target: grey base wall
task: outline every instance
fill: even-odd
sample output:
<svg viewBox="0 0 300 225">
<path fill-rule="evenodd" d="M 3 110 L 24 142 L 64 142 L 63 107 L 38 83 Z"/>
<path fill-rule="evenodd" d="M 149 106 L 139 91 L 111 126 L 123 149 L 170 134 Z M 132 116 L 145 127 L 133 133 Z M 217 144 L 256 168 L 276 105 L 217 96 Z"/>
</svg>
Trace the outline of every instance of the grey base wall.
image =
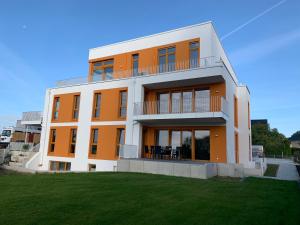
<svg viewBox="0 0 300 225">
<path fill-rule="evenodd" d="M 262 172 L 261 169 L 251 168 L 245 168 L 240 164 L 232 164 L 210 163 L 176 162 L 158 161 L 144 160 L 126 159 L 122 159 L 117 162 L 117 171 L 122 172 L 130 172 L 145 173 L 165 175 L 174 176 L 196 178 L 203 179 L 207 179 L 211 177 L 217 176 L 232 177 L 238 177 L 240 178 L 248 176 L 262 176 Z"/>
</svg>

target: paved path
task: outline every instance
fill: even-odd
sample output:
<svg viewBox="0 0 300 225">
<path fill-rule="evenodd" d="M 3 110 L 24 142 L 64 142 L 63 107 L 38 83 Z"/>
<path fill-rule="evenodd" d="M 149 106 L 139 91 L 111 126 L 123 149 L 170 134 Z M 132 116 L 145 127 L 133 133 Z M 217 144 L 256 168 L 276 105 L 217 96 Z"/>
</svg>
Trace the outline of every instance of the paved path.
<svg viewBox="0 0 300 225">
<path fill-rule="evenodd" d="M 272 164 L 279 164 L 279 168 L 277 173 L 277 177 L 275 178 L 282 180 L 295 180 L 299 181 L 299 179 L 300 179 L 295 165 L 293 161 L 292 160 L 284 159 L 279 159 L 267 158 L 267 163 Z"/>
</svg>

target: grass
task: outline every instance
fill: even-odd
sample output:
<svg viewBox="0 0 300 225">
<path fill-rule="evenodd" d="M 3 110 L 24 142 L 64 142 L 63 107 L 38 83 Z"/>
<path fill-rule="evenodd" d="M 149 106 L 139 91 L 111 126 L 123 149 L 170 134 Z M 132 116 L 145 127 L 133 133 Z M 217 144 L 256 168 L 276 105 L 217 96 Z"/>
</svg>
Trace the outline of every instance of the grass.
<svg viewBox="0 0 300 225">
<path fill-rule="evenodd" d="M 251 178 L 243 179 L 215 178 L 207 180 L 162 176 L 158 175 L 127 173 L 73 173 L 69 174 L 46 174 L 32 175 L 12 174 L 0 176 L 0 220 L 2 225 L 7 224 L 107 224 L 207 224 L 231 224 L 299 224 L 300 200 L 300 191 L 298 182 L 281 181 L 269 179 Z"/>
<path fill-rule="evenodd" d="M 277 173 L 279 166 L 278 164 L 267 164 L 267 168 L 264 174 L 264 176 L 275 177 L 277 176 Z"/>
</svg>

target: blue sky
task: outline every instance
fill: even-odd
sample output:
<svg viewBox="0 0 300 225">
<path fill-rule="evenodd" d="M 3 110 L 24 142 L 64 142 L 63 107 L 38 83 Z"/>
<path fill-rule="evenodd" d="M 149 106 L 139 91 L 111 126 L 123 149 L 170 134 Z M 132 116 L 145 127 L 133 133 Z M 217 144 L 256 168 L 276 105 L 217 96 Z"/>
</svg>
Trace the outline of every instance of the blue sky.
<svg viewBox="0 0 300 225">
<path fill-rule="evenodd" d="M 300 1 L 294 0 L 281 1 L 277 0 L 261 0 L 243 1 L 237 0 L 185 1 L 179 0 L 165 1 L 161 0 L 141 1 L 127 1 L 53 0 L 49 1 L 29 0 L 18 1 L 12 0 L 2 0 L 0 6 L 0 128 L 14 123 L 23 111 L 42 110 L 46 88 L 54 86 L 57 80 L 73 77 L 86 75 L 88 70 L 88 49 L 99 46 L 181 27 L 210 20 L 212 21 L 220 37 L 227 37 L 221 41 L 234 67 L 240 82 L 248 85 L 251 92 L 251 119 L 267 118 L 271 126 L 288 136 L 300 128 L 300 5 Z"/>
</svg>

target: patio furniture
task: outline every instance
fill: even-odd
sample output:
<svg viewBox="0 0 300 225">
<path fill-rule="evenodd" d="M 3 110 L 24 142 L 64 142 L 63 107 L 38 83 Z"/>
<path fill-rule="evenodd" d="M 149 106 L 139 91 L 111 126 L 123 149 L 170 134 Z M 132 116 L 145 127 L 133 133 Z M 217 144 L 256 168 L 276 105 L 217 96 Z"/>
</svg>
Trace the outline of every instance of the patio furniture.
<svg viewBox="0 0 300 225">
<path fill-rule="evenodd" d="M 144 147 L 144 156 L 145 158 L 149 158 L 149 148 L 146 144 Z"/>
<path fill-rule="evenodd" d="M 151 144 L 150 149 L 150 156 L 153 160 L 154 159 L 155 151 L 155 146 L 152 146 Z"/>
</svg>

